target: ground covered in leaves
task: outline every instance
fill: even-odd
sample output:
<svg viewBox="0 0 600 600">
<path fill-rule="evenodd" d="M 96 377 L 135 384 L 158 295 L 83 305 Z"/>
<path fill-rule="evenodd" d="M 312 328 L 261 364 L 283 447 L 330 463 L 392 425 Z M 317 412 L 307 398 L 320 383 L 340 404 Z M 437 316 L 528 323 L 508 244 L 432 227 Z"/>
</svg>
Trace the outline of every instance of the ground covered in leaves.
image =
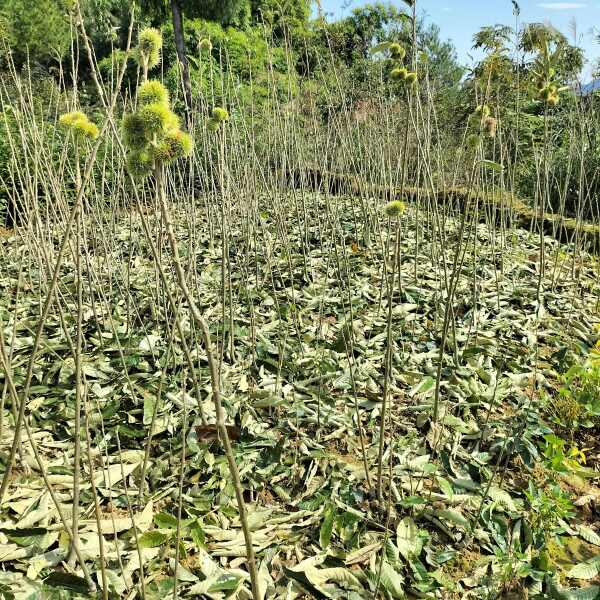
<svg viewBox="0 0 600 600">
<path fill-rule="evenodd" d="M 600 452 L 593 419 L 580 426 L 565 416 L 564 372 L 587 361 L 597 339 L 599 281 L 594 259 L 546 239 L 547 259 L 541 306 L 537 301 L 539 237 L 526 231 L 468 224 L 441 378 L 439 420 L 431 418 L 447 289 L 460 220 L 407 209 L 401 224 L 401 276 L 393 286 L 390 421 L 385 440 L 383 502 L 375 493 L 393 236 L 378 207 L 349 199 L 310 195 L 231 208 L 229 251 L 231 282 L 223 296 L 218 211 L 181 212 L 177 229 L 192 285 L 220 350 L 223 393 L 236 455 L 246 493 L 264 598 L 372 598 L 376 589 L 384 598 L 600 598 L 595 581 L 600 571 L 600 490 L 597 486 Z M 251 598 L 243 539 L 227 464 L 216 435 L 205 354 L 183 304 L 180 308 L 193 374 L 165 294 L 181 295 L 162 286 L 137 214 L 90 218 L 84 245 L 84 333 L 85 421 L 89 424 L 91 465 L 82 452 L 80 544 L 91 574 L 100 583 L 100 538 L 94 512 L 92 480 L 100 498 L 100 527 L 111 597 L 139 598 L 142 572 L 146 599 L 167 597 Z M 67 565 L 68 540 L 25 435 L 18 465 L 0 510 L 0 597 L 22 599 L 87 597 L 80 569 Z M 74 260 L 68 255 L 38 357 L 28 405 L 28 419 L 54 491 L 67 516 L 72 507 L 75 370 L 70 344 L 76 336 Z M 1 240 L 0 300 L 2 323 L 16 385 L 22 385 L 48 275 L 41 256 L 53 261 L 58 239 L 26 245 L 17 234 Z M 5 461 L 15 430 L 10 398 L 4 385 L 0 460 Z M 169 273 L 171 265 L 158 212 L 146 212 Z M 357 412 L 364 435 L 369 479 L 365 475 Z"/>
</svg>

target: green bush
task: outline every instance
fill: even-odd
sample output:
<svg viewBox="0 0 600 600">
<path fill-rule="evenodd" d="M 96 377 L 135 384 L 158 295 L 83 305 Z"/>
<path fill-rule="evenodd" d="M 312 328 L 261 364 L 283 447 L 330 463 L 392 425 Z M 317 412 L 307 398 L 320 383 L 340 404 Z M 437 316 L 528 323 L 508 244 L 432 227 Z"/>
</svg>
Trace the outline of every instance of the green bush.
<svg viewBox="0 0 600 600">
<path fill-rule="evenodd" d="M 595 348 L 587 359 L 571 366 L 565 374 L 561 376 L 559 392 L 556 396 L 548 398 L 546 408 L 553 422 L 567 432 L 572 438 L 580 427 L 589 428 L 600 426 L 600 353 Z"/>
</svg>

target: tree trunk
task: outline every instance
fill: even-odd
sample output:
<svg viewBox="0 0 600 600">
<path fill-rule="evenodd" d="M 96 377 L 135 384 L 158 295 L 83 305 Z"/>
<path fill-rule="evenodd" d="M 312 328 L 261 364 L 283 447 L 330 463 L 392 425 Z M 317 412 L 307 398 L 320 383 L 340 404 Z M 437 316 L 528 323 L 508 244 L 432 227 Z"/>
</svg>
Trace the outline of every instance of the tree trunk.
<svg viewBox="0 0 600 600">
<path fill-rule="evenodd" d="M 180 0 L 171 0 L 171 8 L 175 42 L 177 54 L 181 69 L 184 96 L 186 107 L 186 123 L 189 129 L 191 124 L 190 120 L 192 111 L 192 92 L 189 65 L 186 55 L 183 26 L 183 18 L 180 4 Z"/>
</svg>

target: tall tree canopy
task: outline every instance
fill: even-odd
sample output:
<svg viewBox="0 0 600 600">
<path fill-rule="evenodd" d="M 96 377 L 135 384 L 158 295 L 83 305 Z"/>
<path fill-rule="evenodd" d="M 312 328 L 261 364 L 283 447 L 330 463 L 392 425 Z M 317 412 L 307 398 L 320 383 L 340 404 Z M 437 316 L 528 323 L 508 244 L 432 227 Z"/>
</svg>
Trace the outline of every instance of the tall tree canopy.
<svg viewBox="0 0 600 600">
<path fill-rule="evenodd" d="M 391 5 L 378 2 L 354 9 L 348 17 L 328 24 L 324 30 L 328 45 L 335 57 L 341 59 L 348 67 L 370 59 L 370 48 L 383 41 L 399 41 L 412 55 L 412 46 L 413 28 L 411 15 Z M 429 71 L 432 76 L 446 85 L 456 84 L 461 78 L 463 71 L 459 65 L 454 48 L 451 43 L 441 40 L 439 28 L 433 24 L 427 24 L 419 17 L 415 25 L 417 40 L 417 49 L 423 59 L 426 58 Z"/>
</svg>

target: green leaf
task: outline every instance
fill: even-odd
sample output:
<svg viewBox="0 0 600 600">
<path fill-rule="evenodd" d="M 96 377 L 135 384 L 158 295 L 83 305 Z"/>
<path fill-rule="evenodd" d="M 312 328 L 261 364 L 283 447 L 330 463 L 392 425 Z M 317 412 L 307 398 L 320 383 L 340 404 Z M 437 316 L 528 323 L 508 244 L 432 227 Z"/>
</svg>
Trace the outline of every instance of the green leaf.
<svg viewBox="0 0 600 600">
<path fill-rule="evenodd" d="M 239 578 L 235 576 L 227 574 L 223 574 L 210 586 L 209 591 L 212 592 L 234 590 L 238 587 Z"/>
<path fill-rule="evenodd" d="M 258 576 L 259 600 L 265 600 L 268 592 L 273 592 L 273 580 L 270 574 L 269 569 L 267 565 L 267 561 L 263 560 L 260 565 Z M 269 597 L 272 595 L 269 593 Z"/>
<path fill-rule="evenodd" d="M 406 517 L 399 522 L 397 529 L 397 544 L 399 552 L 405 559 L 420 554 L 422 547 L 422 541 L 418 536 L 418 529 L 412 518 Z"/>
<path fill-rule="evenodd" d="M 383 42 L 374 46 L 369 49 L 370 54 L 373 54 L 381 52 L 386 50 L 389 49 L 392 44 L 392 42 Z"/>
<path fill-rule="evenodd" d="M 175 580 L 173 577 L 168 577 L 158 581 L 154 581 L 146 587 L 146 596 L 147 600 L 161 600 L 167 597 L 172 597 Z"/>
<path fill-rule="evenodd" d="M 155 405 L 155 397 L 149 394 L 146 394 L 144 398 L 143 411 L 143 424 L 148 425 L 151 423 Z"/>
<path fill-rule="evenodd" d="M 596 546 L 600 546 L 600 537 L 595 531 L 588 527 L 581 525 L 580 524 L 577 528 L 580 537 L 586 541 Z"/>
<path fill-rule="evenodd" d="M 68 573 L 62 572 L 54 571 L 44 580 L 44 584 L 51 587 L 55 587 L 69 590 L 75 592 L 85 594 L 89 593 L 89 589 L 85 579 Z"/>
<path fill-rule="evenodd" d="M 158 531 L 152 530 L 154 531 L 148 531 L 143 534 L 139 538 L 138 543 L 141 548 L 152 548 L 157 547 L 161 545 L 170 537 L 166 534 Z"/>
<path fill-rule="evenodd" d="M 595 585 L 584 588 L 576 589 L 571 589 L 565 590 L 565 594 L 566 600 L 598 600 L 600 597 L 600 587 Z"/>
<path fill-rule="evenodd" d="M 310 597 L 316 598 L 318 600 L 323 600 L 327 598 L 319 589 L 312 584 L 304 572 L 291 570 L 284 566 L 283 569 L 284 574 L 287 578 L 297 582 L 304 590 L 305 590 L 312 595 Z"/>
<path fill-rule="evenodd" d="M 156 526 L 162 529 L 176 529 L 178 524 L 177 518 L 167 513 L 162 512 L 155 515 L 153 519 Z"/>
<path fill-rule="evenodd" d="M 336 513 L 336 508 L 334 504 L 330 504 L 324 511 L 324 518 L 320 528 L 319 535 L 319 542 L 322 549 L 326 549 L 330 544 Z"/>
<path fill-rule="evenodd" d="M 146 434 L 143 428 L 135 428 L 127 426 L 128 425 L 119 424 L 117 428 L 118 434 L 126 438 L 145 438 Z"/>
<path fill-rule="evenodd" d="M 443 510 L 437 510 L 433 513 L 439 518 L 447 520 L 455 524 L 464 529 L 468 529 L 470 525 L 468 520 L 462 515 L 456 511 L 449 509 Z"/>
<path fill-rule="evenodd" d="M 467 424 L 461 419 L 455 415 L 447 414 L 442 419 L 442 423 L 462 433 L 466 433 L 469 432 L 469 428 Z"/>
<path fill-rule="evenodd" d="M 321 587 L 325 586 L 329 582 L 337 583 L 341 587 L 362 589 L 362 586 L 359 580 L 354 576 L 350 570 L 342 567 L 335 567 L 331 568 L 320 569 L 314 568 L 307 570 L 307 575 L 314 585 Z"/>
<path fill-rule="evenodd" d="M 446 496 L 452 499 L 454 495 L 454 492 L 451 483 L 443 477 L 438 476 L 436 479 L 440 488 Z"/>
<path fill-rule="evenodd" d="M 399 599 L 404 599 L 405 597 L 403 586 L 404 579 L 387 561 L 383 560 L 381 567 L 381 576 L 380 583 L 383 588 L 392 598 Z"/>
<path fill-rule="evenodd" d="M 463 359 L 481 354 L 485 354 L 487 350 L 483 347 L 473 346 L 471 346 L 466 348 L 465 349 L 462 354 Z"/>
<path fill-rule="evenodd" d="M 488 494 L 491 499 L 497 503 L 502 505 L 509 510 L 513 512 L 517 512 L 517 508 L 512 498 L 508 492 L 499 488 L 495 487 L 490 487 Z"/>
<path fill-rule="evenodd" d="M 584 579 L 582 580 L 592 579 L 597 576 L 600 571 L 600 558 L 596 558 L 576 565 L 567 573 L 568 578 Z"/>
<path fill-rule="evenodd" d="M 398 549 L 388 537 L 385 544 L 385 556 L 387 560 L 390 564 L 395 564 L 399 559 L 399 553 Z"/>
<path fill-rule="evenodd" d="M 205 544 L 205 535 L 203 529 L 197 521 L 192 524 L 190 528 L 190 532 L 192 539 L 194 543 L 198 549 L 204 548 Z"/>
<path fill-rule="evenodd" d="M 502 172 L 504 169 L 503 165 L 499 163 L 489 160 L 485 159 L 480 161 L 480 164 L 484 167 L 497 172 Z"/>
<path fill-rule="evenodd" d="M 423 497 L 419 496 L 412 495 L 407 497 L 400 501 L 400 505 L 407 509 L 412 507 L 426 504 L 427 502 Z"/>
<path fill-rule="evenodd" d="M 181 560 L 185 560 L 188 556 L 186 547 L 184 543 L 183 539 L 179 539 L 179 552 L 180 558 Z"/>
<path fill-rule="evenodd" d="M 449 549 L 439 553 L 435 558 L 436 564 L 440 565 L 453 559 L 457 555 L 457 551 L 453 549 Z"/>
<path fill-rule="evenodd" d="M 11 541 L 21 546 L 29 546 L 40 542 L 48 532 L 46 528 L 33 528 L 11 529 L 2 528 L 4 529 L 0 529 Z"/>
<path fill-rule="evenodd" d="M 598 600 L 600 597 L 600 587 L 594 585 L 584 588 L 563 588 L 555 579 L 555 578 L 546 573 L 545 582 L 547 595 L 554 600 Z"/>
<path fill-rule="evenodd" d="M 409 396 L 413 397 L 417 395 L 424 395 L 428 392 L 432 390 L 435 384 L 435 380 L 432 376 L 427 376 L 409 391 Z"/>
</svg>

